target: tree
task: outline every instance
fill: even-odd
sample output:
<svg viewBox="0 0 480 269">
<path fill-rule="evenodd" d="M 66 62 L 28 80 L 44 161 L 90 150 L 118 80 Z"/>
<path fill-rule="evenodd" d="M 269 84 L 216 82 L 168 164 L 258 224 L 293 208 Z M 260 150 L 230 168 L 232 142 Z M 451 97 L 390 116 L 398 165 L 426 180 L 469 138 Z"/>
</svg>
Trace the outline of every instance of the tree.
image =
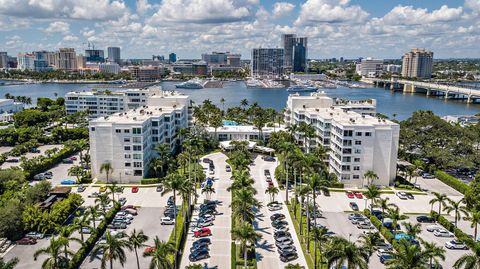
<svg viewBox="0 0 480 269">
<path fill-rule="evenodd" d="M 427 256 L 424 250 L 422 250 L 417 244 L 412 244 L 404 239 L 398 240 L 397 249 L 392 251 L 386 252 L 393 257 L 385 261 L 388 269 L 394 269 L 417 268 L 425 268 L 425 264 L 427 263 Z"/>
<path fill-rule="evenodd" d="M 373 171 L 372 170 L 368 170 L 364 175 L 364 179 L 367 179 L 367 185 L 371 185 L 372 184 L 374 180 L 378 180 L 379 178 L 377 174 Z"/>
<path fill-rule="evenodd" d="M 42 269 L 54 269 L 67 268 L 69 260 L 66 256 L 61 255 L 65 245 L 67 242 L 61 238 L 57 239 L 54 237 L 50 237 L 50 244 L 48 247 L 39 249 L 35 251 L 33 256 L 35 261 L 40 255 L 47 255 L 47 257 L 42 264 Z M 68 256 L 72 256 L 75 254 L 71 251 L 67 251 Z"/>
<path fill-rule="evenodd" d="M 373 233 L 369 233 L 363 234 L 359 237 L 361 243 L 361 247 L 367 250 L 370 258 L 371 254 L 372 255 L 376 248 L 378 243 L 382 239 L 379 233 L 377 232 Z"/>
<path fill-rule="evenodd" d="M 471 222 L 471 227 L 474 228 L 474 240 L 477 240 L 477 238 L 478 224 L 480 224 L 480 211 L 474 210 L 469 214 L 463 219 Z"/>
<path fill-rule="evenodd" d="M 367 187 L 366 193 L 365 191 L 364 194 L 367 199 L 370 199 L 370 204 L 373 205 L 375 201 L 380 195 L 381 194 L 379 189 L 376 185 L 370 184 Z M 373 210 L 373 207 L 372 208 Z"/>
<path fill-rule="evenodd" d="M 204 192 L 207 198 L 208 199 L 210 200 L 211 198 L 211 194 L 214 193 L 215 193 L 215 189 L 211 186 L 206 186 L 202 189 L 201 193 L 202 192 L 203 194 Z"/>
<path fill-rule="evenodd" d="M 465 254 L 458 259 L 454 264 L 454 268 L 457 269 L 480 269 L 480 242 L 474 242 L 470 249 L 472 251 L 469 253 Z"/>
<path fill-rule="evenodd" d="M 117 184 L 118 183 L 114 182 L 110 185 L 107 185 L 107 190 L 111 193 L 112 197 L 112 200 L 115 205 L 115 192 L 116 192 L 118 188 L 117 189 Z"/>
<path fill-rule="evenodd" d="M 320 259 L 319 264 L 320 262 L 320 268 L 322 268 L 323 260 L 323 243 L 329 242 L 329 238 L 328 229 L 324 227 L 318 228 L 320 227 L 314 227 L 311 232 L 309 240 L 313 240 L 314 242 L 314 268 L 318 268 L 317 255 L 317 245 L 319 245 L 318 250 L 320 253 Z"/>
<path fill-rule="evenodd" d="M 113 172 L 113 168 L 111 163 L 110 162 L 106 162 L 102 164 L 100 168 L 100 173 L 104 173 L 105 171 L 107 183 L 109 183 L 109 177 Z"/>
<path fill-rule="evenodd" d="M 106 211 L 106 207 L 110 202 L 111 201 L 107 194 L 106 193 L 102 193 L 97 196 L 94 201 L 97 206 L 101 206 L 104 212 Z"/>
<path fill-rule="evenodd" d="M 134 229 L 130 234 L 128 238 L 128 240 L 130 244 L 130 248 L 133 248 L 135 253 L 137 265 L 137 268 L 140 269 L 139 259 L 137 250 L 140 248 L 145 246 L 145 242 L 148 240 L 148 236 L 146 236 L 143 232 L 143 231 L 138 232 Z"/>
<path fill-rule="evenodd" d="M 68 249 L 70 242 L 76 242 L 80 244 L 81 245 L 83 245 L 83 241 L 77 238 L 73 237 L 72 238 L 72 233 L 75 229 L 75 225 L 69 225 L 65 226 L 61 225 L 57 225 L 55 229 L 59 237 L 59 239 L 63 240 L 64 244 L 64 248 L 63 253 L 65 257 L 65 259 L 68 259 L 69 253 Z"/>
<path fill-rule="evenodd" d="M 462 204 L 464 204 L 464 200 L 463 198 L 456 202 L 454 200 L 448 199 L 449 206 L 448 204 L 445 209 L 449 214 L 453 211 L 454 211 L 454 215 L 455 219 L 454 218 L 455 223 L 455 227 L 457 227 L 457 221 L 461 219 L 462 215 L 467 216 L 468 216 L 468 211 L 465 205 Z"/>
<path fill-rule="evenodd" d="M 327 267 L 330 268 L 334 264 L 337 266 L 334 268 L 338 268 L 346 263 L 347 268 L 352 268 L 367 269 L 368 267 L 369 254 L 367 250 L 363 248 L 357 246 L 353 243 L 341 237 L 333 237 L 331 242 L 328 246 L 325 252 L 325 256 L 328 262 Z"/>
<path fill-rule="evenodd" d="M 84 242 L 84 235 L 83 228 L 87 228 L 90 229 L 90 222 L 92 219 L 90 215 L 89 216 L 88 211 L 85 211 L 81 216 L 77 216 L 74 220 L 73 222 L 73 226 L 78 230 L 81 236 L 81 241 Z"/>
<path fill-rule="evenodd" d="M 378 198 L 376 201 L 375 205 L 381 208 L 382 212 L 382 216 L 385 216 L 385 211 L 389 209 L 391 207 L 397 207 L 397 205 L 393 203 L 389 203 L 389 198 L 387 197 L 385 198 Z M 383 219 L 382 217 L 382 225 L 383 223 L 384 217 Z"/>
<path fill-rule="evenodd" d="M 392 228 L 395 232 L 397 229 L 397 225 L 399 221 L 407 218 L 408 217 L 402 214 L 401 214 L 398 207 L 392 207 L 387 209 L 387 213 L 385 217 L 390 218 L 392 221 Z"/>
<path fill-rule="evenodd" d="M 222 110 L 225 111 L 225 100 L 226 102 L 225 98 L 222 97 L 220 100 L 220 102 L 222 105 Z"/>
<path fill-rule="evenodd" d="M 412 238 L 416 239 L 417 236 L 421 233 L 422 229 L 420 224 L 418 223 L 414 224 L 414 225 L 408 222 L 404 224 L 405 231 L 407 235 L 408 235 Z"/>
<path fill-rule="evenodd" d="M 84 173 L 84 171 L 82 167 L 78 165 L 73 165 L 75 166 L 71 166 L 68 170 L 68 175 L 71 176 L 75 176 L 77 180 L 76 180 L 78 184 L 80 181 L 80 180 Z"/>
<path fill-rule="evenodd" d="M 240 101 L 240 105 L 244 108 L 247 107 L 249 103 L 247 99 L 243 99 Z"/>
<path fill-rule="evenodd" d="M 90 258 L 91 261 L 95 259 L 99 255 L 101 255 L 101 269 L 106 269 L 107 261 L 110 265 L 110 269 L 113 269 L 113 261 L 118 260 L 122 266 L 125 264 L 126 260 L 125 248 L 129 248 L 129 241 L 121 238 L 123 235 L 120 233 L 113 235 L 109 231 L 105 231 L 105 242 L 100 242 L 95 245 L 92 251 Z"/>
<path fill-rule="evenodd" d="M 272 186 L 268 187 L 265 191 L 265 193 L 269 195 L 270 197 L 270 201 L 273 202 L 275 201 L 275 194 L 276 196 L 279 192 L 279 189 L 278 188 L 274 186 Z"/>
<path fill-rule="evenodd" d="M 424 248 L 424 252 L 429 262 L 429 268 L 432 268 L 433 264 L 438 265 L 439 265 L 439 259 L 443 261 L 445 258 L 444 253 L 445 255 L 445 250 L 444 248 L 439 246 L 434 243 L 422 240 L 422 244 Z"/>
<path fill-rule="evenodd" d="M 170 256 L 176 254 L 176 248 L 173 242 L 169 242 L 161 241 L 157 236 L 154 240 L 154 246 L 152 252 L 143 253 L 144 257 L 151 257 L 151 260 L 149 268 L 166 269 L 174 268 L 169 257 Z"/>
<path fill-rule="evenodd" d="M 18 264 L 19 260 L 19 259 L 15 257 L 8 261 L 5 261 L 3 257 L 0 257 L 0 269 L 14 269 L 14 267 Z"/>
<path fill-rule="evenodd" d="M 253 193 L 250 189 L 246 188 L 242 188 L 233 192 L 233 198 L 231 204 L 232 211 L 234 215 L 239 217 L 242 221 L 246 222 L 250 222 L 254 220 L 255 216 L 253 209 L 255 207 L 260 207 L 261 203 L 255 198 Z"/>
<path fill-rule="evenodd" d="M 441 215 L 442 210 L 442 206 L 446 206 L 446 203 L 448 200 L 449 199 L 446 194 L 443 193 L 433 192 L 434 198 L 432 198 L 429 202 L 432 206 L 432 208 L 435 203 L 438 203 L 438 214 Z"/>
<path fill-rule="evenodd" d="M 250 223 L 246 222 L 241 222 L 237 227 L 233 228 L 231 232 L 232 234 L 233 239 L 239 242 L 239 244 L 243 250 L 244 254 L 244 268 L 247 268 L 247 253 L 249 246 L 254 246 L 258 240 L 262 237 L 259 233 L 255 232 L 254 228 Z"/>
</svg>

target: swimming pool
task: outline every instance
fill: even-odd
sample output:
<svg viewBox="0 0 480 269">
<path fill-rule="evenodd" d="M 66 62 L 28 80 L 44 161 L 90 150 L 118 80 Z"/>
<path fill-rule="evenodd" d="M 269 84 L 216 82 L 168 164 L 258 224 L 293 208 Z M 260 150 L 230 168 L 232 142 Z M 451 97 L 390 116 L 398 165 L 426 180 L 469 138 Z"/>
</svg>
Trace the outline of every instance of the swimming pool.
<svg viewBox="0 0 480 269">
<path fill-rule="evenodd" d="M 238 124 L 237 122 L 228 120 L 223 120 L 223 125 L 226 126 L 237 126 Z"/>
</svg>

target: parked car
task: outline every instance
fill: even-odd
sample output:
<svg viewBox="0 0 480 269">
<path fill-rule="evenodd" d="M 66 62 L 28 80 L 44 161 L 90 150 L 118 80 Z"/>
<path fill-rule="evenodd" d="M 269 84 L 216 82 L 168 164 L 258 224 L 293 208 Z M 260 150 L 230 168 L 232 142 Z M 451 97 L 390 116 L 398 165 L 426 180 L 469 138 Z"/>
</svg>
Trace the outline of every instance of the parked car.
<svg viewBox="0 0 480 269">
<path fill-rule="evenodd" d="M 95 192 L 94 192 L 90 194 L 89 193 L 88 198 L 94 198 L 98 197 L 99 193 Z"/>
<path fill-rule="evenodd" d="M 25 237 L 24 238 L 17 240 L 16 243 L 18 245 L 32 245 L 37 243 L 37 240 L 33 238 Z"/>
<path fill-rule="evenodd" d="M 281 231 L 282 232 L 287 232 L 289 231 L 289 227 L 286 225 L 281 225 L 274 227 L 274 231 L 277 232 Z"/>
<path fill-rule="evenodd" d="M 383 254 L 385 255 L 380 256 L 380 261 L 383 265 L 387 260 L 393 259 L 393 256 L 388 254 Z"/>
<path fill-rule="evenodd" d="M 280 213 L 276 213 L 274 214 L 270 217 L 271 222 L 272 221 L 279 220 L 283 220 L 285 219 L 285 215 Z"/>
<path fill-rule="evenodd" d="M 462 249 L 464 250 L 468 249 L 468 248 L 465 243 L 459 240 L 452 240 L 445 243 L 445 247 L 448 249 Z"/>
<path fill-rule="evenodd" d="M 433 179 L 434 177 L 434 176 L 428 173 L 424 172 L 423 174 L 422 172 L 422 177 L 425 179 Z"/>
<path fill-rule="evenodd" d="M 112 224 L 108 225 L 108 228 L 113 229 L 126 229 L 127 227 L 126 223 L 116 222 L 112 222 Z"/>
<path fill-rule="evenodd" d="M 292 241 L 291 237 L 281 237 L 276 239 L 275 238 L 276 244 L 277 245 L 289 245 L 293 244 L 293 239 Z"/>
<path fill-rule="evenodd" d="M 296 250 L 295 246 L 291 245 L 279 245 L 281 246 L 277 246 L 277 247 L 279 254 L 281 254 L 285 252 L 296 252 Z"/>
<path fill-rule="evenodd" d="M 33 177 L 33 180 L 44 180 L 46 178 L 45 175 L 46 174 L 41 173 L 36 175 Z"/>
<path fill-rule="evenodd" d="M 79 185 L 77 189 L 77 192 L 81 193 L 82 192 L 86 190 L 86 187 L 82 185 Z"/>
<path fill-rule="evenodd" d="M 353 214 L 349 214 L 348 219 L 351 220 L 355 218 L 364 218 L 364 216 L 360 214 L 356 213 L 351 213 Z"/>
<path fill-rule="evenodd" d="M 268 188 L 270 188 L 274 187 L 274 185 L 272 181 L 267 181 L 268 185 Z"/>
<path fill-rule="evenodd" d="M 201 243 L 203 244 L 197 244 L 191 247 L 190 250 L 191 253 L 201 251 L 199 250 L 204 250 L 209 251 L 209 244 L 205 243 Z"/>
<path fill-rule="evenodd" d="M 388 254 L 389 251 L 391 251 L 383 248 L 379 248 L 381 249 L 378 249 L 376 253 L 378 257 L 380 257 L 384 255 Z"/>
<path fill-rule="evenodd" d="M 197 244 L 211 244 L 211 242 L 210 238 L 204 237 L 202 238 L 200 238 L 193 242 L 193 243 L 194 248 Z"/>
<path fill-rule="evenodd" d="M 353 199 L 355 196 L 353 192 L 349 191 L 347 191 L 346 194 L 347 197 L 351 199 Z"/>
<path fill-rule="evenodd" d="M 139 189 L 138 187 L 134 186 L 133 188 L 132 186 L 131 192 L 133 193 L 137 193 Z"/>
<path fill-rule="evenodd" d="M 77 157 L 75 156 L 70 156 L 72 157 L 67 158 L 73 161 L 77 160 Z"/>
<path fill-rule="evenodd" d="M 72 185 L 76 184 L 76 181 L 71 179 L 65 179 L 61 181 L 61 184 L 64 185 Z"/>
<path fill-rule="evenodd" d="M 287 222 L 283 220 L 276 220 L 272 222 L 272 227 L 273 227 L 276 228 L 274 227 L 284 226 L 288 226 L 288 222 Z"/>
<path fill-rule="evenodd" d="M 44 237 L 45 236 L 41 233 L 35 232 L 30 232 L 28 233 L 24 236 L 30 238 L 35 239 L 43 239 Z"/>
<path fill-rule="evenodd" d="M 189 255 L 189 260 L 193 262 L 196 261 L 208 258 L 210 257 L 209 252 L 205 250 L 199 250 L 201 251 L 194 252 Z"/>
<path fill-rule="evenodd" d="M 18 163 L 19 161 L 19 159 L 17 158 L 7 158 L 9 159 L 5 160 L 5 162 L 14 163 Z"/>
<path fill-rule="evenodd" d="M 401 191 L 396 193 L 397 197 L 398 197 L 403 200 L 407 200 L 408 198 L 406 192 Z"/>
<path fill-rule="evenodd" d="M 358 192 L 354 192 L 355 197 L 359 199 L 363 199 L 363 197 L 362 193 Z"/>
<path fill-rule="evenodd" d="M 211 221 L 215 220 L 215 216 L 211 214 L 206 214 L 204 215 L 201 216 L 203 217 L 199 218 L 203 221 Z"/>
<path fill-rule="evenodd" d="M 417 222 L 424 223 L 434 223 L 435 221 L 432 217 L 428 216 L 427 216 L 421 215 L 423 216 L 417 216 L 416 218 Z"/>
<path fill-rule="evenodd" d="M 434 230 L 433 234 L 438 237 L 454 237 L 454 234 L 444 229 L 439 229 L 435 231 Z"/>
<path fill-rule="evenodd" d="M 438 225 L 430 225 L 426 227 L 426 230 L 429 232 L 433 232 L 440 229 L 442 229 L 444 228 Z"/>
<path fill-rule="evenodd" d="M 91 229 L 87 227 L 84 227 L 81 229 L 82 233 L 86 234 L 90 234 L 91 233 Z"/>
<path fill-rule="evenodd" d="M 267 205 L 267 208 L 271 211 L 275 211 L 280 210 L 282 209 L 282 205 L 281 204 L 277 202 L 278 203 L 271 203 Z"/>
<path fill-rule="evenodd" d="M 197 225 L 197 227 L 200 227 L 198 228 L 203 227 L 201 228 L 211 226 L 214 224 L 213 221 L 214 220 L 205 220 L 203 221 L 199 221 Z"/>
<path fill-rule="evenodd" d="M 272 156 L 264 156 L 261 158 L 265 161 L 267 161 L 271 162 L 275 161 L 275 158 Z"/>
<path fill-rule="evenodd" d="M 104 185 L 99 188 L 99 192 L 105 192 L 107 189 L 108 188 Z"/>
<path fill-rule="evenodd" d="M 73 164 L 73 160 L 72 160 L 68 158 L 64 159 L 62 161 L 63 164 Z"/>
<path fill-rule="evenodd" d="M 322 190 L 323 195 L 329 197 L 330 195 L 330 193 L 328 189 L 323 189 L 325 190 Z"/>
<path fill-rule="evenodd" d="M 410 193 L 406 193 L 407 198 L 413 200 L 414 199 L 414 195 Z"/>
<path fill-rule="evenodd" d="M 170 218 L 171 217 L 162 217 L 160 221 L 161 223 L 161 225 L 173 225 L 175 222 L 175 220 Z"/>
<path fill-rule="evenodd" d="M 194 237 L 203 237 L 212 235 L 211 230 L 208 228 L 202 228 L 194 232 Z"/>
<path fill-rule="evenodd" d="M 274 232 L 274 236 L 275 240 L 276 238 L 285 237 L 283 236 L 291 237 L 291 234 L 288 232 L 280 231 L 276 231 L 278 232 Z"/>
<path fill-rule="evenodd" d="M 356 211 L 360 210 L 359 209 L 358 205 L 354 202 L 350 202 L 349 204 L 352 210 Z"/>
<path fill-rule="evenodd" d="M 151 253 L 155 251 L 157 249 L 154 247 L 147 247 L 144 249 L 144 253 Z"/>
<path fill-rule="evenodd" d="M 280 260 L 283 262 L 288 262 L 294 260 L 298 258 L 298 254 L 295 252 L 282 252 L 284 253 L 280 254 Z"/>
<path fill-rule="evenodd" d="M 357 228 L 362 229 L 374 229 L 374 227 L 371 223 L 363 222 L 358 224 L 357 223 Z"/>
<path fill-rule="evenodd" d="M 226 165 L 226 172 L 231 172 L 231 167 L 228 165 Z"/>
<path fill-rule="evenodd" d="M 32 148 L 28 151 L 31 153 L 41 153 L 41 151 L 37 148 Z"/>
</svg>

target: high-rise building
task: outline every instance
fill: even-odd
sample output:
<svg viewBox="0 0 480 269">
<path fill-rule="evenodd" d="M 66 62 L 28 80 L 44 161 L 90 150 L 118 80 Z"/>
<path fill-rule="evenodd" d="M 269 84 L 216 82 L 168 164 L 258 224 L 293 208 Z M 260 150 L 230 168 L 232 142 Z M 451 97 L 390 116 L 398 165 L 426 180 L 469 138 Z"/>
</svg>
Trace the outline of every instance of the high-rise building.
<svg viewBox="0 0 480 269">
<path fill-rule="evenodd" d="M 176 62 L 177 61 L 177 57 L 175 53 L 170 53 L 169 56 L 169 62 L 172 63 Z"/>
<path fill-rule="evenodd" d="M 55 68 L 59 70 L 69 71 L 76 70 L 77 68 L 77 64 L 76 53 L 74 49 L 75 48 L 60 48 L 55 54 Z"/>
<path fill-rule="evenodd" d="M 230 53 L 226 52 L 215 52 L 215 51 L 211 53 L 206 53 L 202 54 L 202 60 L 206 62 L 209 65 L 226 65 L 227 63 L 227 55 Z"/>
<path fill-rule="evenodd" d="M 117 63 L 118 64 L 122 63 L 121 62 L 121 51 L 119 47 L 109 47 L 107 48 L 108 54 L 108 61 Z"/>
<path fill-rule="evenodd" d="M 0 52 L 0 68 L 8 68 L 8 56 L 7 52 Z"/>
<path fill-rule="evenodd" d="M 104 57 L 104 52 L 103 50 L 93 49 L 86 49 L 85 52 L 86 61 L 89 62 L 104 62 L 105 58 Z"/>
<path fill-rule="evenodd" d="M 279 78 L 283 75 L 284 67 L 284 49 L 276 48 L 254 48 L 252 52 L 251 73 L 252 77 L 259 78 Z"/>
<path fill-rule="evenodd" d="M 384 60 L 382 59 L 374 59 L 370 57 L 365 58 L 367 59 L 362 59 L 360 63 L 356 65 L 356 70 L 357 74 L 362 76 L 363 77 L 377 77 L 381 75 L 383 73 L 384 69 Z"/>
<path fill-rule="evenodd" d="M 100 63 L 98 66 L 100 72 L 113 74 L 117 74 L 120 72 L 120 68 L 119 64 L 118 64 L 114 62 L 109 62 L 107 63 Z"/>
<path fill-rule="evenodd" d="M 26 54 L 18 54 L 17 56 L 17 60 L 18 66 L 17 64 L 17 69 L 24 71 L 24 70 L 28 70 L 32 71 L 35 70 L 34 63 L 35 56 L 33 54 L 29 54 L 25 53 Z"/>
<path fill-rule="evenodd" d="M 81 54 L 79 54 L 76 58 L 77 64 L 77 68 L 80 69 L 86 68 L 86 57 Z"/>
<path fill-rule="evenodd" d="M 402 77 L 418 78 L 422 78 L 426 79 L 431 78 L 433 65 L 433 52 L 423 48 L 412 48 L 410 52 L 405 53 L 402 59 Z"/>
<path fill-rule="evenodd" d="M 228 54 L 227 57 L 227 65 L 231 67 L 241 67 L 241 54 Z"/>
<path fill-rule="evenodd" d="M 295 39 L 295 41 L 293 49 L 293 72 L 307 72 L 307 37 L 300 37 Z"/>
<path fill-rule="evenodd" d="M 289 96 L 285 113 L 285 122 L 287 126 L 304 122 L 315 129 L 315 135 L 312 139 L 304 136 L 300 131 L 295 134 L 295 139 L 308 151 L 320 145 L 328 149 L 329 158 L 328 162 L 330 171 L 336 175 L 339 181 L 350 187 L 365 187 L 368 183 L 364 173 L 371 170 L 375 172 L 379 177 L 373 184 L 387 186 L 393 184 L 396 174 L 396 170 L 399 139 L 399 124 L 375 117 L 376 100 L 355 101 L 335 100 L 322 93 L 313 93 L 309 96 L 302 96 L 295 94 Z"/>
<path fill-rule="evenodd" d="M 282 41 L 284 52 L 284 68 L 287 69 L 291 70 L 291 69 L 293 65 L 293 49 L 295 42 L 296 35 L 294 34 L 283 34 L 282 37 Z"/>
<path fill-rule="evenodd" d="M 47 71 L 52 69 L 52 67 L 50 63 L 51 58 L 53 58 L 53 52 L 45 51 L 35 51 L 37 52 L 33 52 L 34 56 L 34 70 L 37 71 Z"/>
</svg>

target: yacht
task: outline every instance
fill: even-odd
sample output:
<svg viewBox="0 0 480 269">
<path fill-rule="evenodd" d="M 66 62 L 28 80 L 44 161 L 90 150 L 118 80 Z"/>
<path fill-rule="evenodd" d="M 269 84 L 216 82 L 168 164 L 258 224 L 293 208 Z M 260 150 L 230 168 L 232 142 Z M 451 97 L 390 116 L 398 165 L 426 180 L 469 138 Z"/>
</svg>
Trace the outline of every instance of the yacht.
<svg viewBox="0 0 480 269">
<path fill-rule="evenodd" d="M 287 88 L 287 92 L 314 92 L 318 90 L 318 88 L 314 86 L 310 85 L 294 85 Z"/>
<path fill-rule="evenodd" d="M 264 86 L 261 81 L 260 81 L 256 79 L 250 79 L 246 81 L 246 86 L 249 88 L 263 88 Z"/>
<path fill-rule="evenodd" d="M 183 82 L 175 85 L 176 88 L 189 89 L 202 89 L 203 87 L 203 86 L 200 80 L 188 80 L 190 81 Z"/>
</svg>

